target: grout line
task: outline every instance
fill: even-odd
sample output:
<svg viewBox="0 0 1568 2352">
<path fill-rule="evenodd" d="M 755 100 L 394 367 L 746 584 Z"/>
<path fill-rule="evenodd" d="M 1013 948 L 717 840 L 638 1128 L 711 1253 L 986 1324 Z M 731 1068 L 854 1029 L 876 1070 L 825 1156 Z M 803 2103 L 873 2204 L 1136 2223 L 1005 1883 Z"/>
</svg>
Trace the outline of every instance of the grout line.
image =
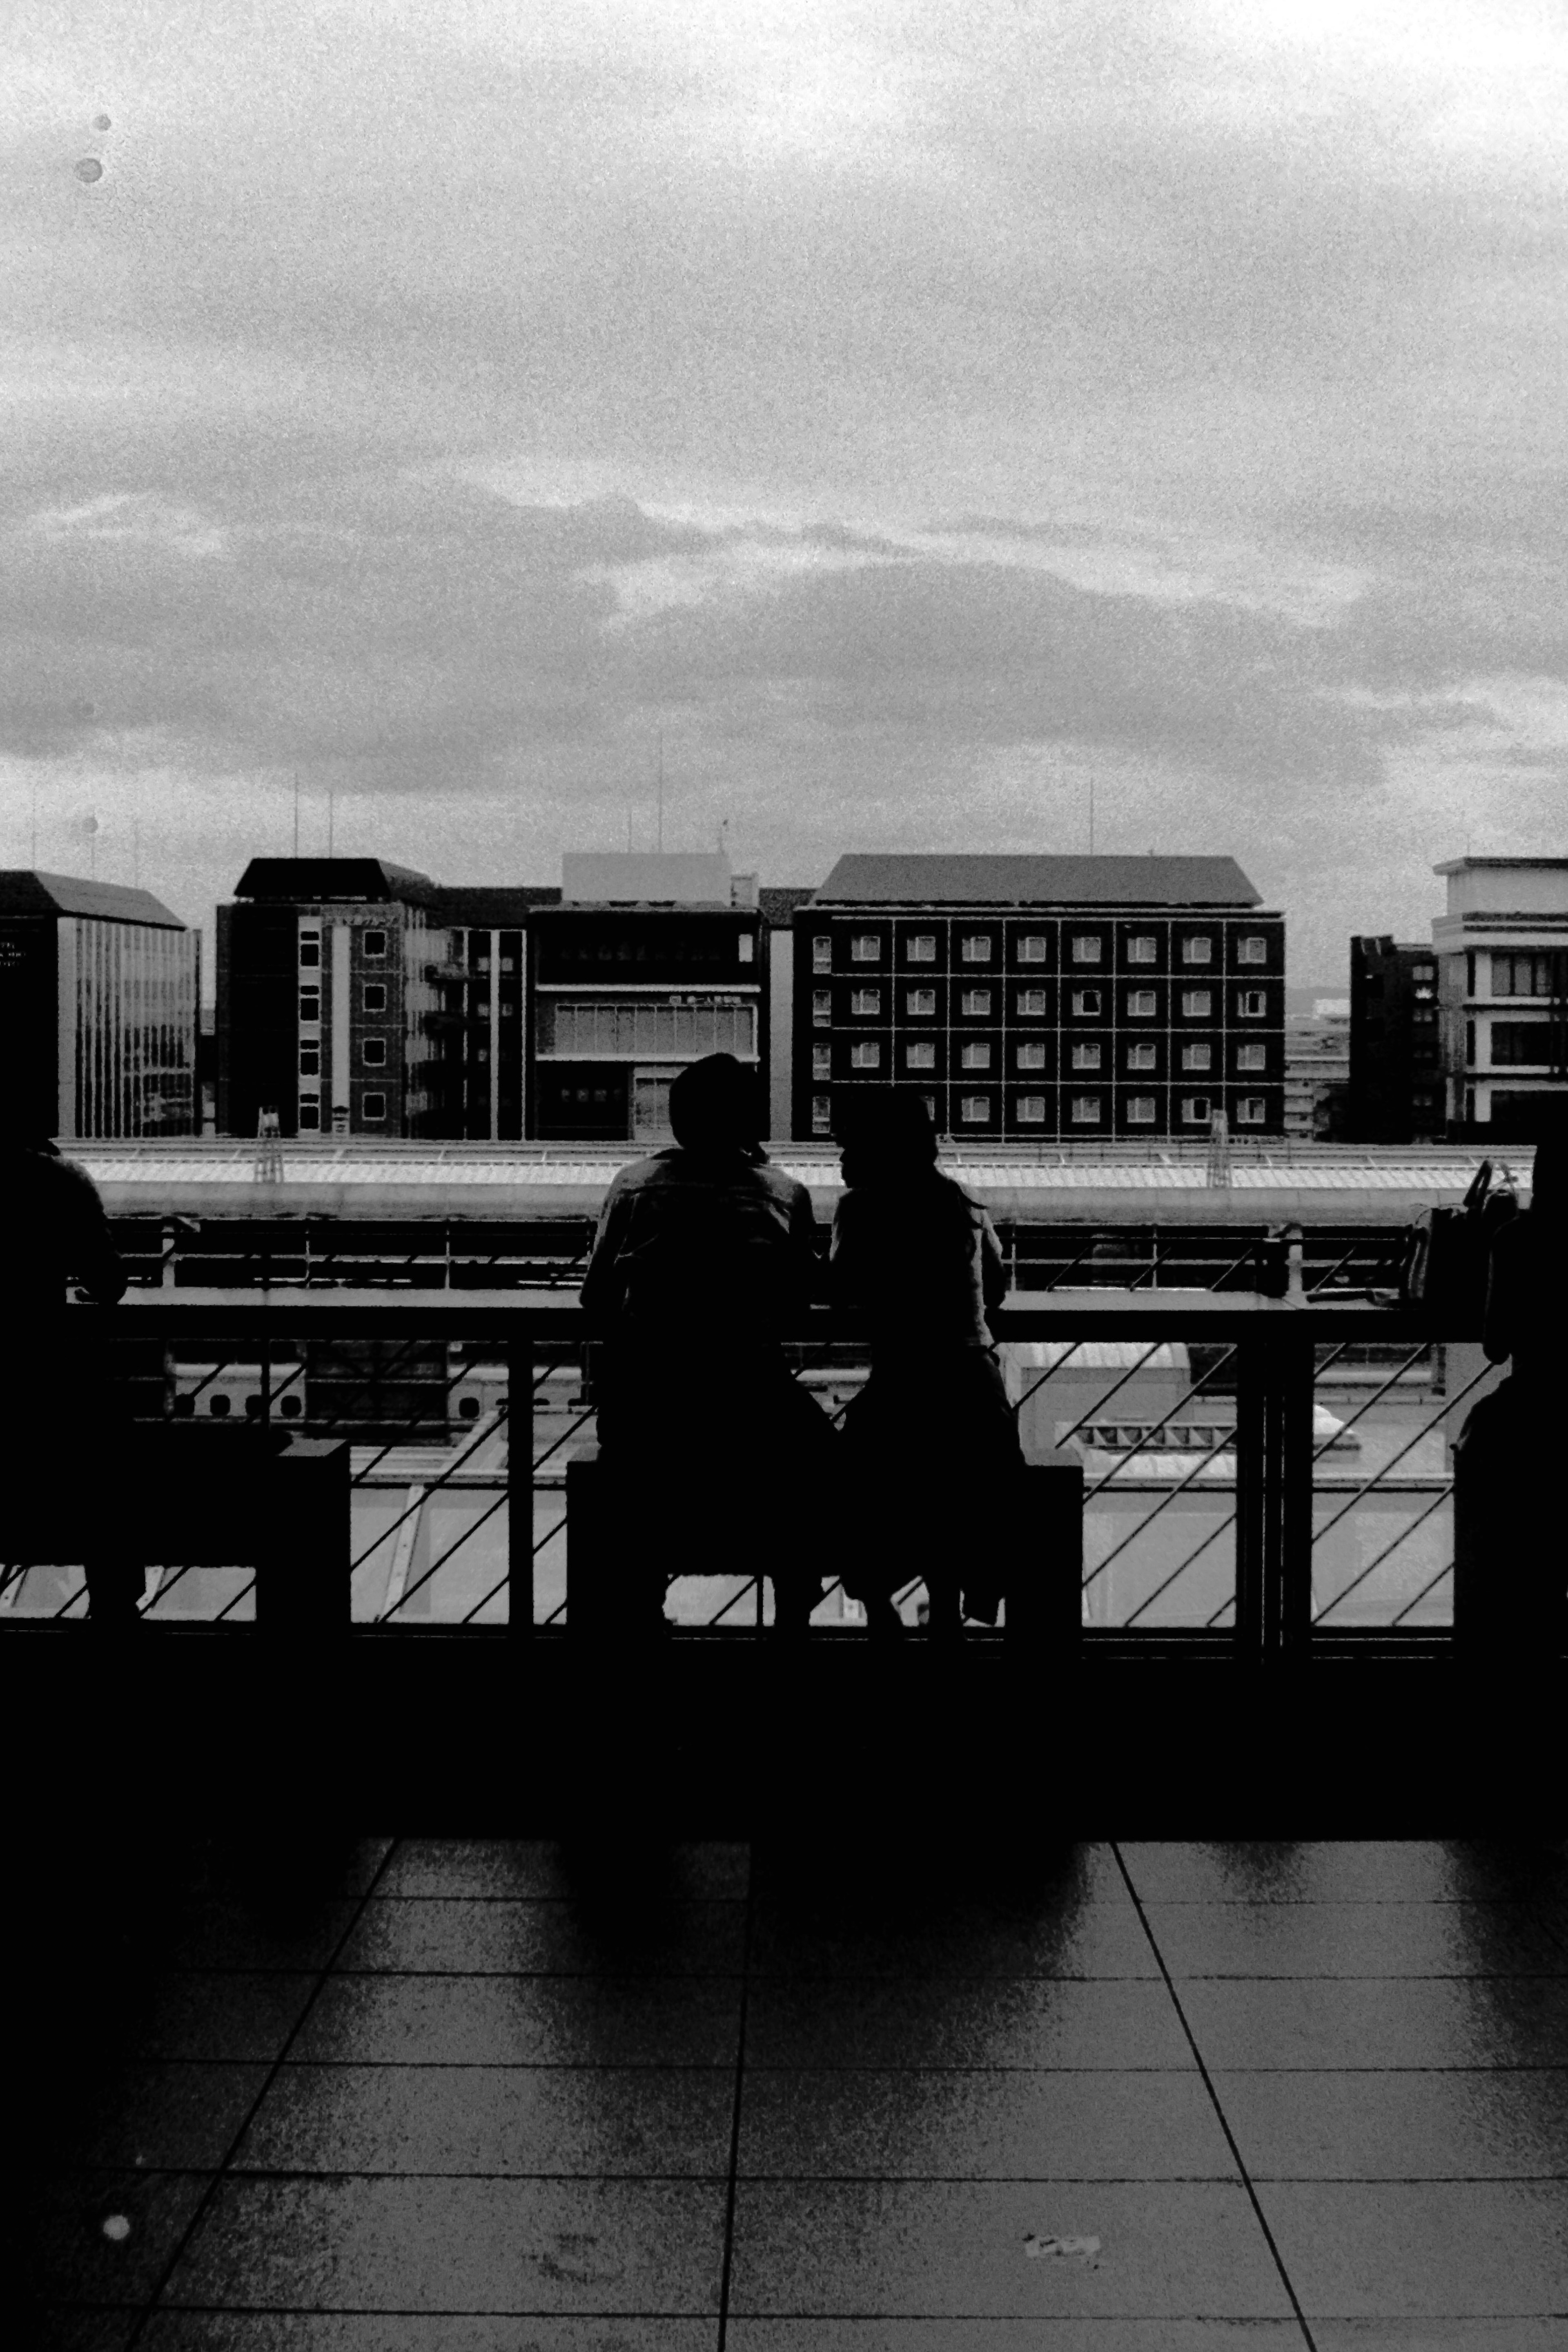
<svg viewBox="0 0 1568 2352">
<path fill-rule="evenodd" d="M 1156 1941 L 1145 1910 L 1118 1844 L 1113 1842 L 1112 1850 L 1156 1961 L 1179 2022 L 1260 2230 L 1310 2352 L 1317 2352 L 1316 2343 L 1249 2173 L 1179 1997 L 1175 1981 Z"/>
<path fill-rule="evenodd" d="M 716 2352 L 726 2352 L 733 2264 L 735 2222 L 738 2179 L 738 2163 L 742 2122 L 750 1964 L 756 1909 L 754 1847 L 749 1855 L 742 1958 L 742 1969 L 726 2206 Z"/>
<path fill-rule="evenodd" d="M 350 1916 L 329 1958 L 318 1971 L 314 1971 L 316 1980 L 280 2050 L 267 2068 L 265 2079 L 236 2129 L 219 2165 L 209 2175 L 202 2196 L 153 2285 L 127 2342 L 126 2352 L 134 2352 L 177 2267 L 208 2212 L 215 2195 L 260 2107 L 278 2076 L 339 1958 L 360 1922 L 380 1880 L 402 1842 L 394 1838 L 390 1841 L 364 1890 L 354 1902 Z"/>
</svg>

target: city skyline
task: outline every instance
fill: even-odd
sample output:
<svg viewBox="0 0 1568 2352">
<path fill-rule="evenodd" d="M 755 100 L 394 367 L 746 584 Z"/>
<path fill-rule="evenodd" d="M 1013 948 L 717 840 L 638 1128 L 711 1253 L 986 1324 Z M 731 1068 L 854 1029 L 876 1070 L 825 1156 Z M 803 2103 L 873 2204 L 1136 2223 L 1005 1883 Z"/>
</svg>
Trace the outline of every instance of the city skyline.
<svg viewBox="0 0 1568 2352">
<path fill-rule="evenodd" d="M 4 36 L 13 236 L 0 863 L 142 883 L 204 928 L 251 855 L 304 847 L 384 856 L 461 881 L 551 882 L 563 850 L 653 844 L 661 770 L 666 847 L 713 846 L 776 884 L 819 882 L 844 847 L 1072 851 L 1099 850 L 1234 853 L 1290 921 L 1293 977 L 1333 986 L 1353 932 L 1424 933 L 1441 901 L 1430 867 L 1450 855 L 1557 851 L 1567 733 L 1559 381 L 1568 38 L 1538 7 L 1082 5 L 941 12 L 924 6 L 570 9 L 293 7 L 229 9 L 65 12 Z"/>
</svg>

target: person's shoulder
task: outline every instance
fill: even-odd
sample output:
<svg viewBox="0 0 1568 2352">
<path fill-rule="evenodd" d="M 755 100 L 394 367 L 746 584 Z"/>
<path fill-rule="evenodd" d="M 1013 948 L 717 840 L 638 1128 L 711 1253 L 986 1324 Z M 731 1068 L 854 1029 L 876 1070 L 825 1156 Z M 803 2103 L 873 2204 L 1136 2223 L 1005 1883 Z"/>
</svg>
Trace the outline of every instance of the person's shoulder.
<svg viewBox="0 0 1568 2352">
<path fill-rule="evenodd" d="M 772 1161 L 763 1157 L 750 1163 L 749 1174 L 759 1188 L 766 1191 L 774 1198 L 791 1208 L 797 1208 L 802 1203 L 810 1207 L 810 1192 L 805 1184 Z"/>
<path fill-rule="evenodd" d="M 680 1157 L 678 1150 L 659 1152 L 625 1164 L 617 1172 L 612 1181 L 607 1197 L 616 1197 L 629 1192 L 637 1192 L 670 1179 L 669 1162 Z"/>
</svg>

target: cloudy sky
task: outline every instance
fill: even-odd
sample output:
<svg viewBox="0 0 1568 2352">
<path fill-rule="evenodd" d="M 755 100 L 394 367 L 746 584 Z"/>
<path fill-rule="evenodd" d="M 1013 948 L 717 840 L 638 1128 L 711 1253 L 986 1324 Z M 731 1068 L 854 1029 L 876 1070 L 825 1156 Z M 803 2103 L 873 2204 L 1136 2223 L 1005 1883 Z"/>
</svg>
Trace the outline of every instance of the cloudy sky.
<svg viewBox="0 0 1568 2352">
<path fill-rule="evenodd" d="M 816 881 L 846 848 L 1082 849 L 1092 782 L 1100 848 L 1232 851 L 1291 921 L 1294 977 L 1335 982 L 1351 929 L 1424 930 L 1441 892 L 1429 866 L 1455 853 L 1568 852 L 1568 478 L 1564 446 L 1568 7 L 1560 0 L 14 0 L 0 35 L 5 314 L 0 693 L 0 859 L 141 879 L 197 919 L 262 851 L 308 849 L 371 851 L 455 880 L 557 880 L 561 849 L 652 845 L 661 737 L 669 847 L 728 845 L 767 882 Z"/>
</svg>

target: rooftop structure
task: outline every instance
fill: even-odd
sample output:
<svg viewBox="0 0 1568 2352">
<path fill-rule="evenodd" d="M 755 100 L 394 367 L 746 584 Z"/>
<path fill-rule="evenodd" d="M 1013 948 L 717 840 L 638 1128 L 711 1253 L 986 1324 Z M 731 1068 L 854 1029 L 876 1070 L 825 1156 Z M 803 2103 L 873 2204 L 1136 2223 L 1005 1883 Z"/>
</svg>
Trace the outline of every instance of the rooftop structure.
<svg viewBox="0 0 1568 2352">
<path fill-rule="evenodd" d="M 1260 896 L 1231 857 L 1011 855 L 928 853 L 854 853 L 841 857 L 816 894 L 820 903 L 1066 907 L 1256 908 Z"/>
</svg>

